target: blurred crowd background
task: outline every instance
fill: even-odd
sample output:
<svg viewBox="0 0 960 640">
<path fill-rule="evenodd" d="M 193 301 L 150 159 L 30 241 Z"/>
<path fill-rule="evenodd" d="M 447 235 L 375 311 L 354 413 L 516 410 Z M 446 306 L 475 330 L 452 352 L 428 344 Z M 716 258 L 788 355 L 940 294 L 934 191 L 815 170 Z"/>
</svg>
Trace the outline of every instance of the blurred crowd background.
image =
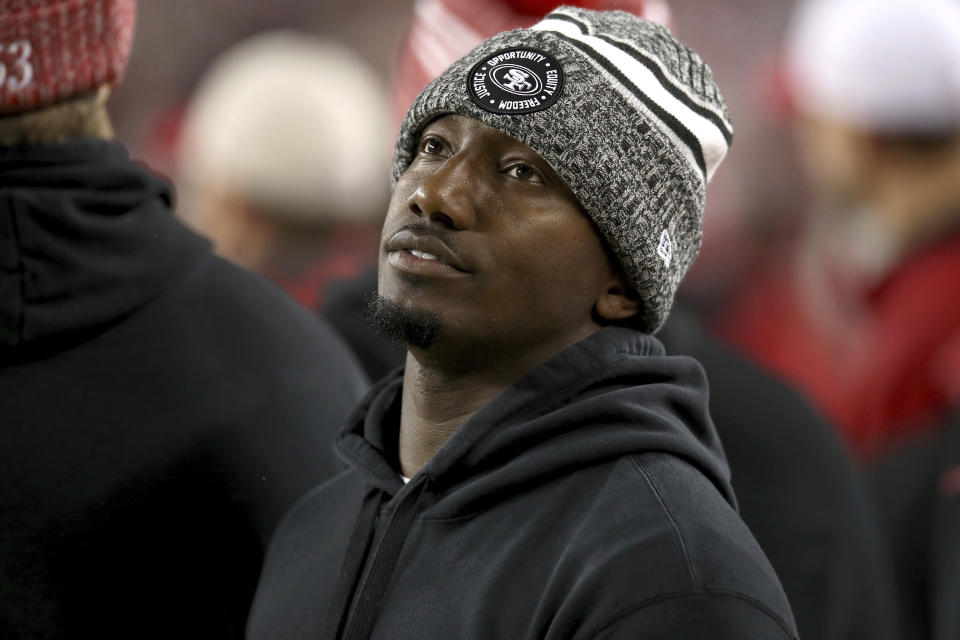
<svg viewBox="0 0 960 640">
<path fill-rule="evenodd" d="M 945 542 L 935 518 L 946 518 L 937 501 L 951 501 L 953 514 L 960 488 L 955 410 L 960 399 L 960 21 L 951 0 L 924 0 L 931 12 L 911 13 L 910 3 L 767 0 L 625 0 L 581 4 L 650 11 L 709 63 L 727 99 L 736 130 L 731 152 L 709 189 L 701 255 L 680 293 L 682 309 L 716 339 L 792 386 L 832 426 L 848 457 L 879 497 L 864 508 L 875 509 L 895 550 L 905 617 L 927 637 L 935 598 L 952 598 L 954 617 L 960 600 L 960 570 L 945 578 L 938 567 L 960 561 L 956 543 Z M 379 223 L 388 199 L 390 150 L 403 110 L 429 76 L 431 63 L 441 69 L 480 39 L 513 22 L 526 25 L 558 3 L 533 0 L 355 0 L 351 2 L 284 0 L 153 0 L 140 4 L 136 42 L 126 78 L 109 102 L 117 133 L 133 155 L 176 182 L 179 217 L 214 240 L 218 253 L 277 282 L 307 308 L 324 313 L 350 339 L 371 378 L 398 362 L 399 352 L 365 331 L 359 312 L 363 293 L 374 288 Z M 954 580 L 946 591 L 920 586 L 936 580 Z M 806 472 L 817 475 L 817 460 L 811 458 Z"/>
</svg>

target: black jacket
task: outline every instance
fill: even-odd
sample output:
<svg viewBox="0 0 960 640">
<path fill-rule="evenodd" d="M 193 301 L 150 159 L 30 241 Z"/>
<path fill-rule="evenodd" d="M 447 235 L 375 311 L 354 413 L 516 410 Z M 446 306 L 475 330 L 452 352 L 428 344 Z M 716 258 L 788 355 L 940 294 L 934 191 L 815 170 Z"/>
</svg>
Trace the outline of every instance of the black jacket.
<svg viewBox="0 0 960 640">
<path fill-rule="evenodd" d="M 169 185 L 132 163 L 118 144 L 84 140 L 54 147 L 0 150 L 0 638 L 95 637 L 240 637 L 267 539 L 285 510 L 303 493 L 340 469 L 327 450 L 329 441 L 365 389 L 365 381 L 338 338 L 271 285 L 212 256 L 208 244 L 172 219 Z"/>
<path fill-rule="evenodd" d="M 901 445 L 871 469 L 872 486 L 879 504 L 883 524 L 894 556 L 899 600 L 903 614 L 904 640 L 955 640 L 960 637 L 960 412 L 956 412 L 945 426 Z"/>
<path fill-rule="evenodd" d="M 596 638 L 796 638 L 791 613 L 774 572 L 737 514 L 724 457 L 706 409 L 706 387 L 702 369 L 690 358 L 664 357 L 661 344 L 653 338 L 632 330 L 607 328 L 565 350 L 520 380 L 473 416 L 406 486 L 396 472 L 400 374 L 378 382 L 338 440 L 338 449 L 351 468 L 307 496 L 285 518 L 271 544 L 248 627 L 249 638 L 332 638 L 339 627 L 341 638 L 579 639 Z"/>
</svg>

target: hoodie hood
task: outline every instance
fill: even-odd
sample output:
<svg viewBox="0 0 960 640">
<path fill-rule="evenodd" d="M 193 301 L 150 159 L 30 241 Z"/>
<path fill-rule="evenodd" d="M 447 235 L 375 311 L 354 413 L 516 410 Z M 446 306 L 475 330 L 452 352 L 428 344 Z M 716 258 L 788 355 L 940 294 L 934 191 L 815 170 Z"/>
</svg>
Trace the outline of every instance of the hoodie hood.
<svg viewBox="0 0 960 640">
<path fill-rule="evenodd" d="M 418 474 L 428 476 L 432 494 L 438 497 L 429 508 L 433 516 L 449 517 L 467 513 L 516 493 L 521 488 L 632 454 L 663 452 L 688 461 L 708 477 L 731 505 L 736 506 L 726 459 L 708 411 L 708 390 L 704 372 L 695 360 L 681 356 L 666 356 L 662 344 L 651 336 L 627 328 L 605 328 L 554 356 L 507 389 L 465 423 Z M 403 486 L 396 469 L 402 370 L 398 370 L 376 385 L 355 412 L 336 443 L 340 455 L 363 476 L 367 483 L 393 496 Z"/>
<path fill-rule="evenodd" d="M 0 354 L 16 353 L 32 347 L 62 345 L 117 322 L 157 298 L 169 287 L 171 280 L 186 274 L 209 252 L 209 244 L 182 227 L 171 215 L 172 197 L 169 184 L 129 160 L 126 151 L 118 143 L 96 140 L 81 140 L 58 145 L 0 148 Z"/>
</svg>

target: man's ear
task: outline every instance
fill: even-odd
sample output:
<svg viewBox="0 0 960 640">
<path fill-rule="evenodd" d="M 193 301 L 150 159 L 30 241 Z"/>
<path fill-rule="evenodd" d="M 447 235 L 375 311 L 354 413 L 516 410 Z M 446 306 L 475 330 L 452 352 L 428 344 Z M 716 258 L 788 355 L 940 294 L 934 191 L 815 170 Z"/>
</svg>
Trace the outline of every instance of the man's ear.
<svg viewBox="0 0 960 640">
<path fill-rule="evenodd" d="M 639 295 L 623 273 L 617 273 L 610 282 L 606 290 L 600 295 L 595 304 L 594 309 L 595 316 L 603 323 L 611 323 L 623 320 L 635 315 L 640 311 L 641 303 Z"/>
</svg>

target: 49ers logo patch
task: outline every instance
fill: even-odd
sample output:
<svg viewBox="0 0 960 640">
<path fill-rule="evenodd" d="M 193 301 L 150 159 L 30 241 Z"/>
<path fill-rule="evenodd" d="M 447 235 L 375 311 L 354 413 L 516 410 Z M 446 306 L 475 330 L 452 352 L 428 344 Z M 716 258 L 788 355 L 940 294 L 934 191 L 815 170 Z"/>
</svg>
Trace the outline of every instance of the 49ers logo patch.
<svg viewBox="0 0 960 640">
<path fill-rule="evenodd" d="M 478 63 L 472 68 L 467 81 L 469 96 L 476 105 L 489 112 L 501 114 L 524 114 L 543 110 L 554 104 L 559 97 L 563 86 L 563 72 L 556 59 L 545 52 L 530 48 L 511 48 L 501 50 Z"/>
</svg>

